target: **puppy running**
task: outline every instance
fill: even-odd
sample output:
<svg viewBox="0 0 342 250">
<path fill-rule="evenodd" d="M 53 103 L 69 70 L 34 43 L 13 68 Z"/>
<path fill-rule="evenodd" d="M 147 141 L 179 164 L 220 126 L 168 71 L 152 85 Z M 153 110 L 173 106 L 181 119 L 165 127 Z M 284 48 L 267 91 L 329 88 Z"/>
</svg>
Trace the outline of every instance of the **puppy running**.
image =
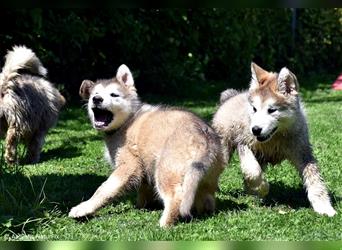
<svg viewBox="0 0 342 250">
<path fill-rule="evenodd" d="M 143 207 L 154 198 L 155 193 L 163 201 L 164 209 L 159 226 L 164 227 L 174 224 L 179 217 L 191 217 L 191 209 L 194 205 L 198 213 L 213 211 L 215 206 L 214 194 L 217 189 L 219 175 L 224 167 L 220 141 L 214 130 L 194 114 L 179 109 L 155 106 L 141 103 L 138 98 L 132 75 L 127 66 L 121 64 L 114 79 L 93 81 L 84 80 L 79 90 L 81 97 L 88 100 L 88 111 L 91 122 L 94 128 L 104 132 L 106 147 L 106 157 L 112 165 L 116 168 L 109 178 L 101 185 L 90 199 L 71 209 L 69 216 L 75 218 L 92 214 L 126 189 L 133 186 L 138 187 L 138 196 L 137 207 Z"/>
<path fill-rule="evenodd" d="M 309 140 L 307 123 L 298 94 L 298 83 L 295 75 L 286 68 L 282 68 L 279 74 L 265 71 L 253 62 L 251 66 L 252 76 L 249 92 L 239 93 L 235 90 L 229 89 L 221 94 L 221 104 L 213 119 L 213 126 L 222 138 L 222 145 L 224 146 L 226 162 L 236 148 L 240 159 L 241 169 L 244 175 L 245 185 L 247 190 L 262 197 L 267 196 L 269 189 L 269 185 L 264 177 L 262 168 L 269 163 L 274 165 L 286 159 L 296 166 L 302 178 L 308 194 L 308 198 L 313 208 L 317 213 L 332 216 L 336 214 L 330 202 L 327 189 L 320 174 L 316 161 L 313 155 Z"/>
<path fill-rule="evenodd" d="M 18 161 L 17 152 L 18 143 L 23 142 L 27 148 L 25 163 L 35 163 L 39 161 L 41 149 L 44 142 L 44 138 L 49 129 L 56 123 L 60 109 L 65 104 L 65 99 L 53 85 L 45 79 L 47 71 L 34 53 L 29 49 L 24 46 L 14 46 L 12 50 L 8 52 L 5 58 L 5 64 L 0 75 L 0 136 L 5 136 L 5 159 L 7 163 L 12 164 Z"/>
</svg>

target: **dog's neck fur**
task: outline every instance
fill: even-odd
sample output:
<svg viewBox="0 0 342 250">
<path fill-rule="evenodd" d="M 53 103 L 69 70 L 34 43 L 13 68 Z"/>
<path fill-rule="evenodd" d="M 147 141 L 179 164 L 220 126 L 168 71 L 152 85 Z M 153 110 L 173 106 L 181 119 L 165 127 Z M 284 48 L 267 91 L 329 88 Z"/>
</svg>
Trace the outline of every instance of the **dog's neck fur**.
<svg viewBox="0 0 342 250">
<path fill-rule="evenodd" d="M 131 137 L 132 134 L 127 132 L 135 123 L 141 116 L 147 112 L 152 112 L 158 109 L 158 106 L 155 106 L 144 103 L 140 103 L 139 106 L 136 106 L 135 112 L 132 112 L 123 125 L 120 127 L 118 129 L 106 132 L 104 138 L 106 146 L 106 159 L 114 168 L 115 164 L 115 157 L 113 157 L 116 153 L 118 149 L 127 144 L 128 141 L 133 142 Z M 132 151 L 135 151 L 134 145 L 131 145 Z"/>
<path fill-rule="evenodd" d="M 119 127 L 119 128 L 104 132 L 105 134 L 105 139 L 110 139 L 113 135 L 120 134 L 125 134 L 125 132 L 134 122 L 139 116 L 146 112 L 148 112 L 154 110 L 158 108 L 157 106 L 150 105 L 150 104 L 138 102 L 140 103 L 136 105 L 133 111 L 128 117 L 122 126 Z"/>
</svg>

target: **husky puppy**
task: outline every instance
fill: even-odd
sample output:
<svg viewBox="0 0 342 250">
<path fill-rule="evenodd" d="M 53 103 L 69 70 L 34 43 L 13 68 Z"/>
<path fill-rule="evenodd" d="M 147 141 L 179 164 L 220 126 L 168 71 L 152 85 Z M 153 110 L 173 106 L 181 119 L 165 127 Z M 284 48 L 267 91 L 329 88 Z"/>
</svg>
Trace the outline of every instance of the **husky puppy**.
<svg viewBox="0 0 342 250">
<path fill-rule="evenodd" d="M 108 179 L 101 185 L 90 199 L 71 209 L 69 216 L 75 218 L 92 214 L 126 189 L 133 186 L 138 188 L 138 196 L 137 207 L 144 207 L 149 201 L 153 200 L 155 194 L 163 201 L 164 209 L 160 222 L 161 227 L 171 226 L 180 217 L 191 218 L 191 209 L 193 205 L 199 213 L 213 211 L 215 206 L 214 194 L 217 189 L 219 176 L 224 167 L 220 141 L 214 130 L 194 114 L 180 109 L 147 105 L 139 101 L 131 72 L 126 65 L 121 65 L 118 70 L 115 79 L 93 81 L 84 80 L 79 90 L 81 97 L 88 100 L 88 111 L 91 122 L 94 128 L 104 132 L 106 147 L 106 157 L 115 169 Z"/>
<path fill-rule="evenodd" d="M 319 168 L 313 155 L 309 140 L 307 123 L 298 94 L 298 83 L 295 75 L 286 68 L 282 68 L 279 74 L 266 71 L 252 62 L 251 66 L 252 76 L 249 91 L 241 93 L 231 89 L 224 91 L 221 95 L 220 106 L 213 119 L 213 127 L 221 137 L 225 153 L 226 162 L 236 148 L 240 159 L 241 169 L 244 175 L 246 189 L 250 192 L 263 197 L 268 194 L 269 186 L 263 174 L 263 167 L 269 163 L 274 165 L 286 159 L 295 165 L 302 178 L 307 191 L 308 198 L 313 208 L 318 213 L 333 216 L 337 213 L 331 205 L 327 189 L 319 172 Z"/>
<path fill-rule="evenodd" d="M 27 146 L 26 163 L 35 163 L 39 161 L 40 154 L 46 133 L 56 123 L 60 109 L 65 104 L 65 99 L 53 85 L 45 79 L 47 71 L 32 50 L 22 46 L 14 46 L 12 50 L 7 53 L 0 77 L 0 135 L 5 137 L 5 159 L 7 163 L 12 164 L 18 160 L 17 153 L 17 146 L 20 141 Z"/>
</svg>

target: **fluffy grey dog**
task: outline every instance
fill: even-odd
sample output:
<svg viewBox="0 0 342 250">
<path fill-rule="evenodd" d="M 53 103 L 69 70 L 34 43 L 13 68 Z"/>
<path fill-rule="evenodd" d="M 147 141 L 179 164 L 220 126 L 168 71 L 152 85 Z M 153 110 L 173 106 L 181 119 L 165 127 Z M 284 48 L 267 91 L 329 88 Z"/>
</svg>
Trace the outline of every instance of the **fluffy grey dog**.
<svg viewBox="0 0 342 250">
<path fill-rule="evenodd" d="M 42 64 L 33 51 L 23 46 L 14 46 L 12 50 L 7 53 L 2 71 L 0 75 L 0 136 L 5 138 L 5 159 L 7 163 L 12 164 L 18 161 L 17 150 L 18 143 L 22 142 L 27 148 L 25 163 L 35 163 L 39 161 L 41 149 L 44 142 L 44 138 L 49 129 L 56 123 L 60 109 L 65 103 L 65 99 L 53 85 L 45 79 L 47 71 Z"/>
<path fill-rule="evenodd" d="M 213 119 L 213 126 L 221 137 L 227 162 L 233 151 L 237 150 L 240 160 L 240 165 L 244 178 L 247 191 L 263 197 L 269 193 L 269 185 L 264 175 L 264 168 L 268 163 L 274 165 L 288 159 L 297 169 L 302 178 L 310 202 L 313 208 L 317 213 L 330 216 L 334 216 L 336 212 L 331 204 L 327 188 L 320 174 L 319 168 L 312 151 L 306 119 L 298 93 L 299 87 L 296 76 L 284 66 L 279 73 L 268 72 L 252 62 L 251 67 L 252 77 L 249 90 L 241 93 L 231 89 L 222 92 L 220 100 L 221 104 Z"/>
</svg>

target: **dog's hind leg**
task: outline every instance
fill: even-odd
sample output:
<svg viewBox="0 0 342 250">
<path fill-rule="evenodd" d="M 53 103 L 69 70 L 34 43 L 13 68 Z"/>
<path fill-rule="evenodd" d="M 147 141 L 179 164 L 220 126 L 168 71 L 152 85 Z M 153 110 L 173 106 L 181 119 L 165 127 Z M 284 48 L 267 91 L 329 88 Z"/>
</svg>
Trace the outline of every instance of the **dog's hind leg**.
<svg viewBox="0 0 342 250">
<path fill-rule="evenodd" d="M 142 175 L 142 171 L 139 160 L 135 157 L 126 152 L 120 152 L 120 157 L 123 161 L 117 160 L 117 167 L 107 180 L 98 188 L 92 197 L 88 200 L 79 204 L 71 209 L 69 213 L 69 217 L 77 218 L 93 214 L 97 210 L 101 207 L 105 205 L 120 194 L 125 188 L 129 188 L 129 186 L 134 185 L 140 182 Z"/>
<path fill-rule="evenodd" d="M 137 208 L 144 208 L 152 206 L 155 201 L 154 199 L 155 195 L 155 191 L 152 185 L 151 185 L 145 180 L 143 180 L 140 185 L 139 190 L 138 188 L 138 193 L 136 205 Z"/>
<path fill-rule="evenodd" d="M 42 148 L 47 131 L 39 131 L 33 134 L 33 135 L 27 144 L 27 150 L 25 162 L 28 163 L 36 163 L 39 161 Z"/>
<path fill-rule="evenodd" d="M 199 186 L 196 194 L 195 203 L 195 207 L 198 214 L 211 214 L 214 212 L 215 208 L 215 192 L 218 191 L 218 187 L 219 177 L 222 172 L 224 169 L 224 164 L 222 160 L 223 159 L 217 159 L 216 161 L 209 170 L 204 177 Z"/>
<path fill-rule="evenodd" d="M 5 159 L 8 164 L 14 164 L 17 160 L 17 150 L 19 139 L 15 127 L 9 127 L 7 131 L 6 138 L 5 155 Z"/>
<path fill-rule="evenodd" d="M 265 178 L 262 170 L 258 162 L 253 153 L 249 147 L 245 145 L 238 145 L 237 149 L 239 154 L 241 169 L 244 176 L 245 186 L 248 192 L 252 194 L 255 194 L 261 197 L 265 197 L 269 191 L 269 185 Z"/>
<path fill-rule="evenodd" d="M 159 190 L 159 194 L 163 201 L 164 207 L 164 209 L 161 217 L 159 223 L 161 227 L 166 227 L 170 226 L 175 223 L 175 222 L 178 218 L 180 214 L 179 211 L 180 201 L 181 203 L 180 197 L 181 187 L 179 184 L 176 188 L 176 192 L 169 192 L 162 190 L 164 191 Z"/>
<path fill-rule="evenodd" d="M 166 174 L 162 172 L 162 174 L 157 168 L 156 175 L 156 188 L 159 195 L 162 200 L 164 207 L 164 209 L 161 217 L 159 223 L 161 227 L 166 227 L 170 226 L 175 223 L 178 218 L 180 214 L 179 207 L 180 207 L 182 191 L 182 184 L 180 179 L 178 176 L 171 173 Z M 160 166 L 159 169 L 160 171 Z"/>
<path fill-rule="evenodd" d="M 207 186 L 205 183 L 204 185 L 200 185 L 200 186 L 196 195 L 195 203 L 195 207 L 198 214 L 211 214 L 214 212 L 215 208 L 215 194 L 216 188 L 215 190 L 211 189 L 214 187 Z"/>
<path fill-rule="evenodd" d="M 164 158 L 161 162 L 158 163 L 158 167 L 155 174 L 156 178 L 156 187 L 159 195 L 163 201 L 164 209 L 161 217 L 159 223 L 161 227 L 167 227 L 173 224 L 181 217 L 186 220 L 192 219 L 191 210 L 199 182 L 202 176 L 198 175 L 196 167 L 188 167 L 186 162 L 180 161 L 179 162 L 168 160 L 168 158 Z M 186 170 L 184 174 L 180 174 L 177 170 Z"/>
</svg>

